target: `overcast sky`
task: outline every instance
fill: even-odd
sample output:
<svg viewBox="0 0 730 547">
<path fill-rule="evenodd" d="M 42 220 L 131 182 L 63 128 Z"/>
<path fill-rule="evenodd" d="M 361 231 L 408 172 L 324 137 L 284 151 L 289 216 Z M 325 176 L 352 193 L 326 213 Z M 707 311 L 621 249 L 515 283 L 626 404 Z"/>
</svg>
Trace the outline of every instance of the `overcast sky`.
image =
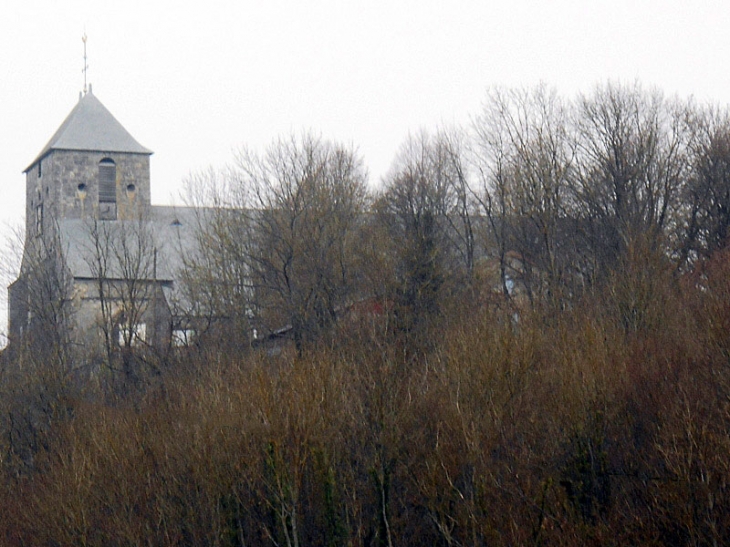
<svg viewBox="0 0 730 547">
<path fill-rule="evenodd" d="M 448 124 L 465 124 L 478 112 L 488 86 L 531 86 L 544 82 L 570 98 L 608 80 L 656 86 L 667 95 L 693 96 L 699 101 L 730 105 L 730 1 L 464 0 L 251 0 L 191 2 L 119 0 L 65 0 L 53 3 L 34 0 L 4 0 L 0 18 L 0 160 L 0 224 L 19 224 L 24 212 L 24 178 L 22 173 L 75 105 L 83 85 L 83 33 L 88 34 L 88 78 L 97 97 L 141 144 L 152 150 L 152 202 L 178 204 L 181 182 L 190 172 L 230 162 L 233 150 L 244 145 L 262 149 L 277 136 L 311 130 L 327 138 L 353 144 L 362 154 L 376 186 L 408 133 Z"/>
</svg>

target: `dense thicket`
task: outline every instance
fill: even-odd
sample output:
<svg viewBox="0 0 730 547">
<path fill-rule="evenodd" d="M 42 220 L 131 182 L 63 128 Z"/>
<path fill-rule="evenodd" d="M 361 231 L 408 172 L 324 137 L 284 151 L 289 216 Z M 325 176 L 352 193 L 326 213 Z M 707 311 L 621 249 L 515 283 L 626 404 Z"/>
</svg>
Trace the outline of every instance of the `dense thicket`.
<svg viewBox="0 0 730 547">
<path fill-rule="evenodd" d="M 207 299 L 210 326 L 217 317 L 233 318 L 224 336 L 203 335 L 197 345 L 164 353 L 138 348 L 139 359 L 149 364 L 132 385 L 113 375 L 84 377 L 69 364 L 68 352 L 36 351 L 5 353 L 0 388 L 0 540 L 9 545 L 636 545 L 719 545 L 730 543 L 730 255 L 726 247 L 730 213 L 730 125 L 725 114 L 630 87 L 608 86 L 570 103 L 545 90 L 492 92 L 469 133 L 452 130 L 409 137 L 376 196 L 364 196 L 362 165 L 353 151 L 308 137 L 276 143 L 266 156 L 241 156 L 247 170 L 201 176 L 208 190 L 225 180 L 227 197 L 248 189 L 262 203 L 255 213 L 228 208 L 200 227 L 208 255 L 191 256 L 185 281 Z M 289 344 L 252 343 L 251 322 L 264 331 L 281 319 L 299 322 L 300 334 Z M 271 285 L 292 263 L 302 276 L 294 287 Z M 253 246 L 242 236 L 260 223 L 267 228 Z M 252 261 L 270 262 L 250 275 Z"/>
</svg>

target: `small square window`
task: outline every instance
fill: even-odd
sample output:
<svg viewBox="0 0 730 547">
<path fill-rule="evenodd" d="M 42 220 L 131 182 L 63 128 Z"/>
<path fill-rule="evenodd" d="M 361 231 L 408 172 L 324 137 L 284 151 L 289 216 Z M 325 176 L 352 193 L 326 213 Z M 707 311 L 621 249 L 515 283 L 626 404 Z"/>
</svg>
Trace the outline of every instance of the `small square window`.
<svg viewBox="0 0 730 547">
<path fill-rule="evenodd" d="M 129 339 L 132 347 L 142 344 L 146 341 L 146 323 L 139 323 L 130 326 L 126 325 L 120 326 L 118 340 L 119 345 L 123 347 L 126 346 L 126 339 Z"/>
<path fill-rule="evenodd" d="M 171 341 L 174 347 L 184 347 L 190 345 L 195 335 L 195 331 L 192 329 L 173 329 Z"/>
</svg>

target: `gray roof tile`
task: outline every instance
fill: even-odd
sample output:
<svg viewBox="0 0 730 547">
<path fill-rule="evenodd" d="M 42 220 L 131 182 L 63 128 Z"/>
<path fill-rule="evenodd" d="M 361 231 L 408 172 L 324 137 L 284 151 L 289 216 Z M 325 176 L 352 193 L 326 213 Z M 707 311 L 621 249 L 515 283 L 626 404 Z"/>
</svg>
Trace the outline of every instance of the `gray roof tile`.
<svg viewBox="0 0 730 547">
<path fill-rule="evenodd" d="M 52 150 L 79 150 L 147 154 L 153 154 L 150 150 L 139 144 L 94 95 L 89 91 L 80 100 L 42 150 L 25 171 L 30 170 L 35 164 Z"/>
<path fill-rule="evenodd" d="M 132 255 L 141 248 L 136 244 L 144 245 L 148 252 L 157 251 L 156 264 L 152 263 L 152 256 L 146 256 L 146 267 L 140 270 L 140 279 L 148 281 L 171 282 L 172 286 L 166 291 L 168 298 L 180 303 L 185 298 L 177 282 L 185 265 L 185 255 L 196 251 L 199 245 L 196 233 L 200 223 L 205 222 L 204 211 L 186 207 L 156 206 L 150 208 L 149 217 L 142 221 L 98 221 L 99 239 L 112 247 L 105 250 L 107 258 L 105 277 L 111 279 L 124 279 L 123 266 L 117 253 L 127 245 Z M 97 279 L 99 272 L 95 264 L 98 259 L 95 252 L 95 242 L 93 236 L 94 220 L 66 219 L 58 222 L 60 242 L 66 265 L 74 279 Z"/>
</svg>

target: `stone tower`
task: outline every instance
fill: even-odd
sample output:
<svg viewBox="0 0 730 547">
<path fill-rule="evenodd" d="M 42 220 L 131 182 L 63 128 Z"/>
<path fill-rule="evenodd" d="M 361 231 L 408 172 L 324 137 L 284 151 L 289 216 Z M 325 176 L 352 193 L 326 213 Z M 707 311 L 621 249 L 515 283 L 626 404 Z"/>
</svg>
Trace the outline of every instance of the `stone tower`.
<svg viewBox="0 0 730 547">
<path fill-rule="evenodd" d="M 93 273 L 82 255 L 89 247 L 89 226 L 102 224 L 105 235 L 124 231 L 125 220 L 148 223 L 152 210 L 150 203 L 150 156 L 152 152 L 138 143 L 93 94 L 90 85 L 88 92 L 80 95 L 79 101 L 41 151 L 25 170 L 26 182 L 26 217 L 24 253 L 19 277 L 8 289 L 9 324 L 8 333 L 11 341 L 20 339 L 24 333 L 34 331 L 42 336 L 49 322 L 43 315 L 49 313 L 55 318 L 61 309 L 65 315 L 75 312 L 81 330 L 88 329 L 93 322 L 98 306 L 93 293 Z M 152 286 L 158 285 L 156 268 L 153 275 Z M 109 271 L 104 275 L 119 276 L 118 272 Z M 157 250 L 150 249 L 156 258 Z"/>
<path fill-rule="evenodd" d="M 57 222 L 70 219 L 97 218 L 101 220 L 131 220 L 147 214 L 150 206 L 150 156 L 152 152 L 137 142 L 93 94 L 89 85 L 89 92 L 80 96 L 80 100 L 38 155 L 25 170 L 26 180 L 26 241 L 51 232 Z"/>
</svg>

